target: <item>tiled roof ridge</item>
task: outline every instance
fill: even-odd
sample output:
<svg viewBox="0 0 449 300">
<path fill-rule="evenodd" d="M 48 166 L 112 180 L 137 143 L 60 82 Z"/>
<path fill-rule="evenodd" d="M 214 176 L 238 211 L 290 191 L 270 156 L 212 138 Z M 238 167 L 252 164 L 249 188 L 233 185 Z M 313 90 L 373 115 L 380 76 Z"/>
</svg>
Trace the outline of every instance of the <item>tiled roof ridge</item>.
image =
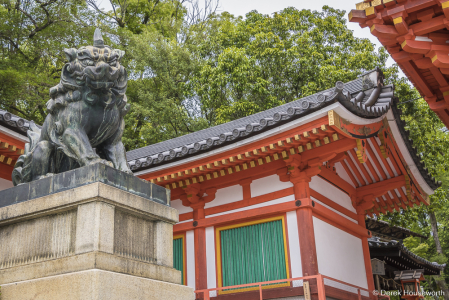
<svg viewBox="0 0 449 300">
<path fill-rule="evenodd" d="M 403 138 L 405 144 L 416 166 L 424 179 L 429 186 L 434 190 L 435 190 L 441 186 L 441 181 L 438 181 L 431 175 L 413 143 L 412 139 L 410 137 L 410 131 L 405 129 L 406 123 L 400 118 L 402 114 L 402 110 L 398 107 L 399 101 L 398 97 L 394 97 L 393 101 L 392 110 L 395 120 L 395 121 L 398 126 L 400 133 Z"/>
<path fill-rule="evenodd" d="M 30 122 L 33 122 L 22 118 L 7 111 L 0 109 L 0 125 L 1 125 L 18 133 L 26 137 L 27 136 L 27 132 L 30 126 Z"/>
<path fill-rule="evenodd" d="M 126 154 L 131 157 L 128 162 L 133 171 L 150 167 L 153 165 L 165 163 L 180 159 L 188 155 L 196 155 L 213 148 L 218 148 L 235 141 L 263 132 L 292 120 L 297 119 L 338 101 L 347 109 L 357 115 L 368 119 L 377 118 L 387 113 L 390 107 L 394 93 L 394 85 L 384 86 L 383 81 L 384 77 L 381 69 L 377 68 L 346 84 L 340 81 L 336 82 L 335 87 L 262 112 L 187 135 L 131 151 Z M 171 145 L 177 142 L 181 143 L 163 150 L 151 153 L 152 149 L 158 149 L 162 144 Z M 259 121 L 254 118 L 264 115 Z M 227 128 L 233 124 L 234 128 Z"/>
<path fill-rule="evenodd" d="M 387 225 L 390 227 L 399 229 L 406 232 L 409 232 L 412 236 L 419 237 L 427 239 L 428 237 L 418 233 L 414 232 L 409 229 L 403 227 L 392 225 L 389 223 L 385 221 L 369 217 L 368 215 L 366 219 L 369 220 L 385 225 Z M 387 235 L 386 233 L 385 235 Z"/>
<path fill-rule="evenodd" d="M 377 237 L 374 236 L 370 238 L 369 237 L 368 242 L 370 247 L 373 246 L 373 247 L 382 248 L 390 248 L 395 247 L 402 251 L 413 258 L 420 261 L 425 264 L 431 266 L 435 267 L 441 270 L 443 270 L 446 266 L 446 264 L 439 264 L 435 262 L 431 262 L 417 255 L 412 252 L 404 245 L 402 241 L 398 241 L 394 240 L 387 242 L 383 242 Z"/>
</svg>

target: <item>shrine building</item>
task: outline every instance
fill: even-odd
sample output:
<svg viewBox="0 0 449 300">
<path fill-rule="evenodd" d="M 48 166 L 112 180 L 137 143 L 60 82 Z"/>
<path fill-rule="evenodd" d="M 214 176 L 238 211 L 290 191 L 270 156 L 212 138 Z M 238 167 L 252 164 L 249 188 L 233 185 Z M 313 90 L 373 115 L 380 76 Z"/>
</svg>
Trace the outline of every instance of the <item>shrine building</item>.
<svg viewBox="0 0 449 300">
<path fill-rule="evenodd" d="M 337 82 L 333 88 L 259 113 L 183 136 L 127 152 L 128 162 L 135 175 L 171 190 L 171 206 L 179 210 L 179 223 L 173 227 L 174 266 L 182 272 L 183 282 L 196 290 L 198 299 L 297 299 L 300 295 L 308 299 L 375 299 L 372 291 L 376 289 L 371 262 L 370 247 L 381 253 L 382 243 L 396 248 L 394 241 L 373 239 L 373 233 L 366 225 L 379 227 L 366 221 L 367 217 L 429 204 L 429 197 L 440 185 L 428 173 L 412 144 L 401 120 L 393 85 L 385 85 L 382 71 L 377 68 L 348 83 Z M 22 153 L 27 141 L 26 131 L 30 123 L 4 111 L 0 111 L 0 189 L 11 187 L 11 173 L 16 159 Z M 418 267 L 436 275 L 442 266 L 433 267 L 431 262 L 422 262 Z M 400 233 L 383 228 L 377 234 L 383 237 Z M 404 265 L 404 270 L 409 270 L 416 265 Z"/>
</svg>

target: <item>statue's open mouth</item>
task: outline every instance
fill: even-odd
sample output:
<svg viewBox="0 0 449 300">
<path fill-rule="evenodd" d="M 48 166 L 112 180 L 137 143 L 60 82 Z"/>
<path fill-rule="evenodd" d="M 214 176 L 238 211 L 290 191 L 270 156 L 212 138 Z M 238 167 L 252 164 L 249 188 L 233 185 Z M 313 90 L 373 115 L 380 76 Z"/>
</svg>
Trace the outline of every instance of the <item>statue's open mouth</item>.
<svg viewBox="0 0 449 300">
<path fill-rule="evenodd" d="M 87 85 L 92 88 L 95 89 L 107 90 L 113 87 L 114 86 L 114 82 L 104 81 L 95 81 L 87 77 L 86 80 Z"/>
</svg>

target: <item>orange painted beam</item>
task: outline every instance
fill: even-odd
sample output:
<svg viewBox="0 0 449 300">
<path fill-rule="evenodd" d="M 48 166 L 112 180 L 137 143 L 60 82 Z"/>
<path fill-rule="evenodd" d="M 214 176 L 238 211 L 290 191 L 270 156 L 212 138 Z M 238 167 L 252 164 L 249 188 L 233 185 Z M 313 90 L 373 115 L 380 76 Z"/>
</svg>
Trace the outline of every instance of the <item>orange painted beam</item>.
<svg viewBox="0 0 449 300">
<path fill-rule="evenodd" d="M 366 186 L 360 187 L 356 189 L 357 193 L 356 194 L 358 199 L 362 199 L 363 197 L 371 194 L 375 197 L 379 197 L 381 195 L 385 194 L 387 191 L 402 187 L 406 184 L 404 175 L 401 175 L 396 177 L 392 178 Z"/>
<path fill-rule="evenodd" d="M 406 40 L 400 44 L 403 50 L 409 53 L 427 54 L 431 49 L 431 44 L 430 42 L 411 40 Z"/>
<path fill-rule="evenodd" d="M 191 162 L 161 170 L 148 173 L 138 176 L 143 179 L 150 179 L 158 177 L 161 177 L 189 169 L 202 166 L 217 161 L 221 161 L 222 159 L 226 159 L 232 156 L 236 156 L 243 153 L 264 147 L 268 145 L 277 143 L 278 141 L 287 139 L 292 137 L 299 133 L 302 133 L 306 131 L 310 131 L 323 125 L 328 125 L 328 116 L 311 121 L 308 123 L 293 129 L 284 131 L 276 135 L 262 139 L 240 147 L 237 147 L 226 152 L 214 155 L 201 159 L 195 160 Z"/>
<path fill-rule="evenodd" d="M 358 160 L 356 152 L 355 153 L 354 149 L 352 149 L 347 152 L 350 152 L 352 156 L 356 162 L 357 166 L 358 165 L 364 176 L 366 178 L 368 182 L 368 184 L 372 184 L 373 182 L 373 181 L 371 177 L 366 169 L 362 163 Z"/>
<path fill-rule="evenodd" d="M 360 186 L 352 173 L 352 171 L 350 170 L 348 165 L 346 161 L 344 160 L 340 162 L 342 163 L 341 164 L 350 178 L 354 185 L 355 187 Z M 349 159 L 348 157 L 347 159 Z"/>
<path fill-rule="evenodd" d="M 222 205 L 205 209 L 206 216 L 220 213 L 241 208 L 250 206 L 270 201 L 285 197 L 293 194 L 293 187 L 292 187 L 258 196 L 243 200 Z"/>
<path fill-rule="evenodd" d="M 405 210 L 407 209 L 407 207 L 403 200 L 402 202 L 403 199 L 399 198 L 394 190 L 391 191 L 392 196 L 393 194 L 394 202 L 398 204 L 399 207 Z"/>
<path fill-rule="evenodd" d="M 416 36 L 422 36 L 429 33 L 442 29 L 446 27 L 445 23 L 446 17 L 443 15 L 440 16 L 432 19 L 428 21 L 423 22 L 419 22 L 415 24 L 409 26 L 409 28 L 413 31 Z"/>
<path fill-rule="evenodd" d="M 376 152 L 377 152 L 383 163 L 383 164 L 387 170 L 388 173 L 390 177 L 391 178 L 395 177 L 394 173 L 389 164 L 387 160 L 383 156 L 381 152 L 379 144 L 378 144 L 376 139 L 373 137 L 371 140 Z"/>
<path fill-rule="evenodd" d="M 356 189 L 351 185 L 344 180 L 339 176 L 332 171 L 328 169 L 324 168 L 322 168 L 320 174 L 318 175 L 345 192 L 349 195 L 353 195 L 356 193 Z"/>
<path fill-rule="evenodd" d="M 379 209 L 380 207 L 380 211 L 382 214 L 386 214 L 388 211 L 388 206 L 385 202 L 381 196 L 380 196 L 376 198 L 375 202 L 377 202 Z M 376 201 L 379 200 L 378 202 Z"/>
<path fill-rule="evenodd" d="M 399 34 L 397 30 L 394 26 L 390 25 L 373 24 L 370 29 L 372 34 L 377 37 L 381 38 L 390 39 L 395 39 Z"/>
<path fill-rule="evenodd" d="M 274 200 L 288 196 L 293 194 L 293 187 L 258 196 L 247 199 L 226 204 L 205 209 L 205 215 L 207 216 L 225 212 L 246 207 Z M 179 214 L 179 221 L 183 221 L 193 219 L 193 212 L 188 212 L 190 213 Z"/>
<path fill-rule="evenodd" d="M 373 161 L 381 175 L 381 176 L 384 180 L 387 179 L 387 176 L 378 159 L 372 149 L 370 143 L 367 143 L 367 147 L 366 148 L 371 159 L 371 161 Z"/>
<path fill-rule="evenodd" d="M 355 220 L 357 220 L 357 214 L 347 209 L 328 198 L 322 195 L 316 191 L 312 189 L 310 189 L 310 191 L 311 197 L 315 198 L 320 201 L 332 208 L 338 211 Z"/>
<path fill-rule="evenodd" d="M 343 138 L 341 139 L 324 145 L 317 148 L 313 149 L 313 151 L 307 151 L 301 154 L 301 161 L 308 161 L 317 158 L 323 158 L 327 157 L 332 154 L 338 154 L 344 152 L 348 150 L 356 147 L 356 143 L 355 139 Z"/>
<path fill-rule="evenodd" d="M 381 181 L 380 180 L 380 178 L 377 173 L 373 166 L 372 162 L 368 159 L 365 163 L 368 168 L 370 171 L 370 172 L 376 181 L 377 182 Z M 377 160 L 376 158 L 373 159 Z"/>
<path fill-rule="evenodd" d="M 2 132 L 0 132 L 0 141 L 2 142 L 6 142 L 10 145 L 13 145 L 17 147 L 17 148 L 24 149 L 25 145 L 26 144 L 22 141 L 16 139 Z"/>
<path fill-rule="evenodd" d="M 416 67 L 409 61 L 405 62 L 402 62 L 401 65 L 408 74 L 408 75 L 412 77 L 411 80 L 413 80 L 417 87 L 424 95 L 428 97 L 432 97 L 433 93 L 425 81 L 421 76 Z"/>
<path fill-rule="evenodd" d="M 307 208 L 312 210 L 313 215 L 318 215 L 325 218 L 327 220 L 333 221 L 345 228 L 351 233 L 360 237 L 363 236 L 369 236 L 366 230 L 362 229 L 356 224 L 343 217 L 329 209 L 315 202 L 313 207 L 310 199 L 301 199 L 302 203 L 300 207 L 296 206 L 295 201 L 290 201 L 285 203 L 277 204 L 271 206 L 258 208 L 251 210 L 242 211 L 214 217 L 197 220 L 198 223 L 196 227 L 193 226 L 193 222 L 188 222 L 174 225 L 173 230 L 175 234 L 194 229 L 227 224 L 237 222 L 244 220 L 246 221 L 264 218 L 270 216 L 275 216 L 290 211 L 305 209 Z"/>
<path fill-rule="evenodd" d="M 174 225 L 173 229 L 175 233 L 176 232 L 181 232 L 191 230 L 197 227 L 207 227 L 225 224 L 239 221 L 244 220 L 248 220 L 259 219 L 264 217 L 278 215 L 286 212 L 295 210 L 298 208 L 295 204 L 295 201 L 290 201 L 285 203 L 277 204 L 270 206 L 258 208 L 251 210 L 242 211 L 219 216 L 202 219 L 197 221 L 198 225 L 195 227 L 193 226 L 193 222 L 188 222 Z"/>
<path fill-rule="evenodd" d="M 354 235 L 361 237 L 370 237 L 366 229 L 347 219 L 334 212 L 318 203 L 315 202 L 315 206 L 312 209 L 314 215 L 321 216 L 324 221 L 328 220 L 336 223 L 346 229 L 345 231 L 350 232 Z"/>
<path fill-rule="evenodd" d="M 0 163 L 0 178 L 2 178 L 7 180 L 12 181 L 12 177 L 11 176 L 13 169 L 13 167 L 5 164 Z"/>
<path fill-rule="evenodd" d="M 350 158 L 352 157 L 349 157 L 346 159 L 345 160 L 351 168 L 362 186 L 365 186 L 367 183 L 363 178 L 360 172 L 357 168 L 352 159 Z"/>
<path fill-rule="evenodd" d="M 446 79 L 437 67 L 433 66 L 430 68 L 429 69 L 430 71 L 441 87 L 445 87 L 448 86 L 448 83 Z"/>
</svg>

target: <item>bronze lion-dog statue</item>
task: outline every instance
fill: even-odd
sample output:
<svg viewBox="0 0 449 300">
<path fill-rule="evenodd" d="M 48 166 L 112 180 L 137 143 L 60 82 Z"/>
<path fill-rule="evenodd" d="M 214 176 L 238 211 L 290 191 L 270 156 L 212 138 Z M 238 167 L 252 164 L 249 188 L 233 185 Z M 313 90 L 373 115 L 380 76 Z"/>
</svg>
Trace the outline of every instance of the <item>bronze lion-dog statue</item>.
<svg viewBox="0 0 449 300">
<path fill-rule="evenodd" d="M 12 173 L 12 177 L 14 185 L 28 182 L 95 163 L 104 163 L 122 171 L 132 174 L 127 163 L 125 149 L 121 140 L 124 130 L 124 115 L 129 111 L 129 105 L 125 94 L 127 86 L 127 74 L 125 68 L 119 64 L 124 54 L 122 50 L 112 49 L 104 43 L 101 32 L 98 28 L 95 30 L 93 46 L 88 46 L 77 49 L 64 49 L 68 61 L 62 69 L 60 84 L 50 89 L 51 98 L 47 103 L 48 114 L 41 129 L 32 122 L 28 135 L 30 142 L 26 144 L 24 154 L 19 157 Z"/>
</svg>

